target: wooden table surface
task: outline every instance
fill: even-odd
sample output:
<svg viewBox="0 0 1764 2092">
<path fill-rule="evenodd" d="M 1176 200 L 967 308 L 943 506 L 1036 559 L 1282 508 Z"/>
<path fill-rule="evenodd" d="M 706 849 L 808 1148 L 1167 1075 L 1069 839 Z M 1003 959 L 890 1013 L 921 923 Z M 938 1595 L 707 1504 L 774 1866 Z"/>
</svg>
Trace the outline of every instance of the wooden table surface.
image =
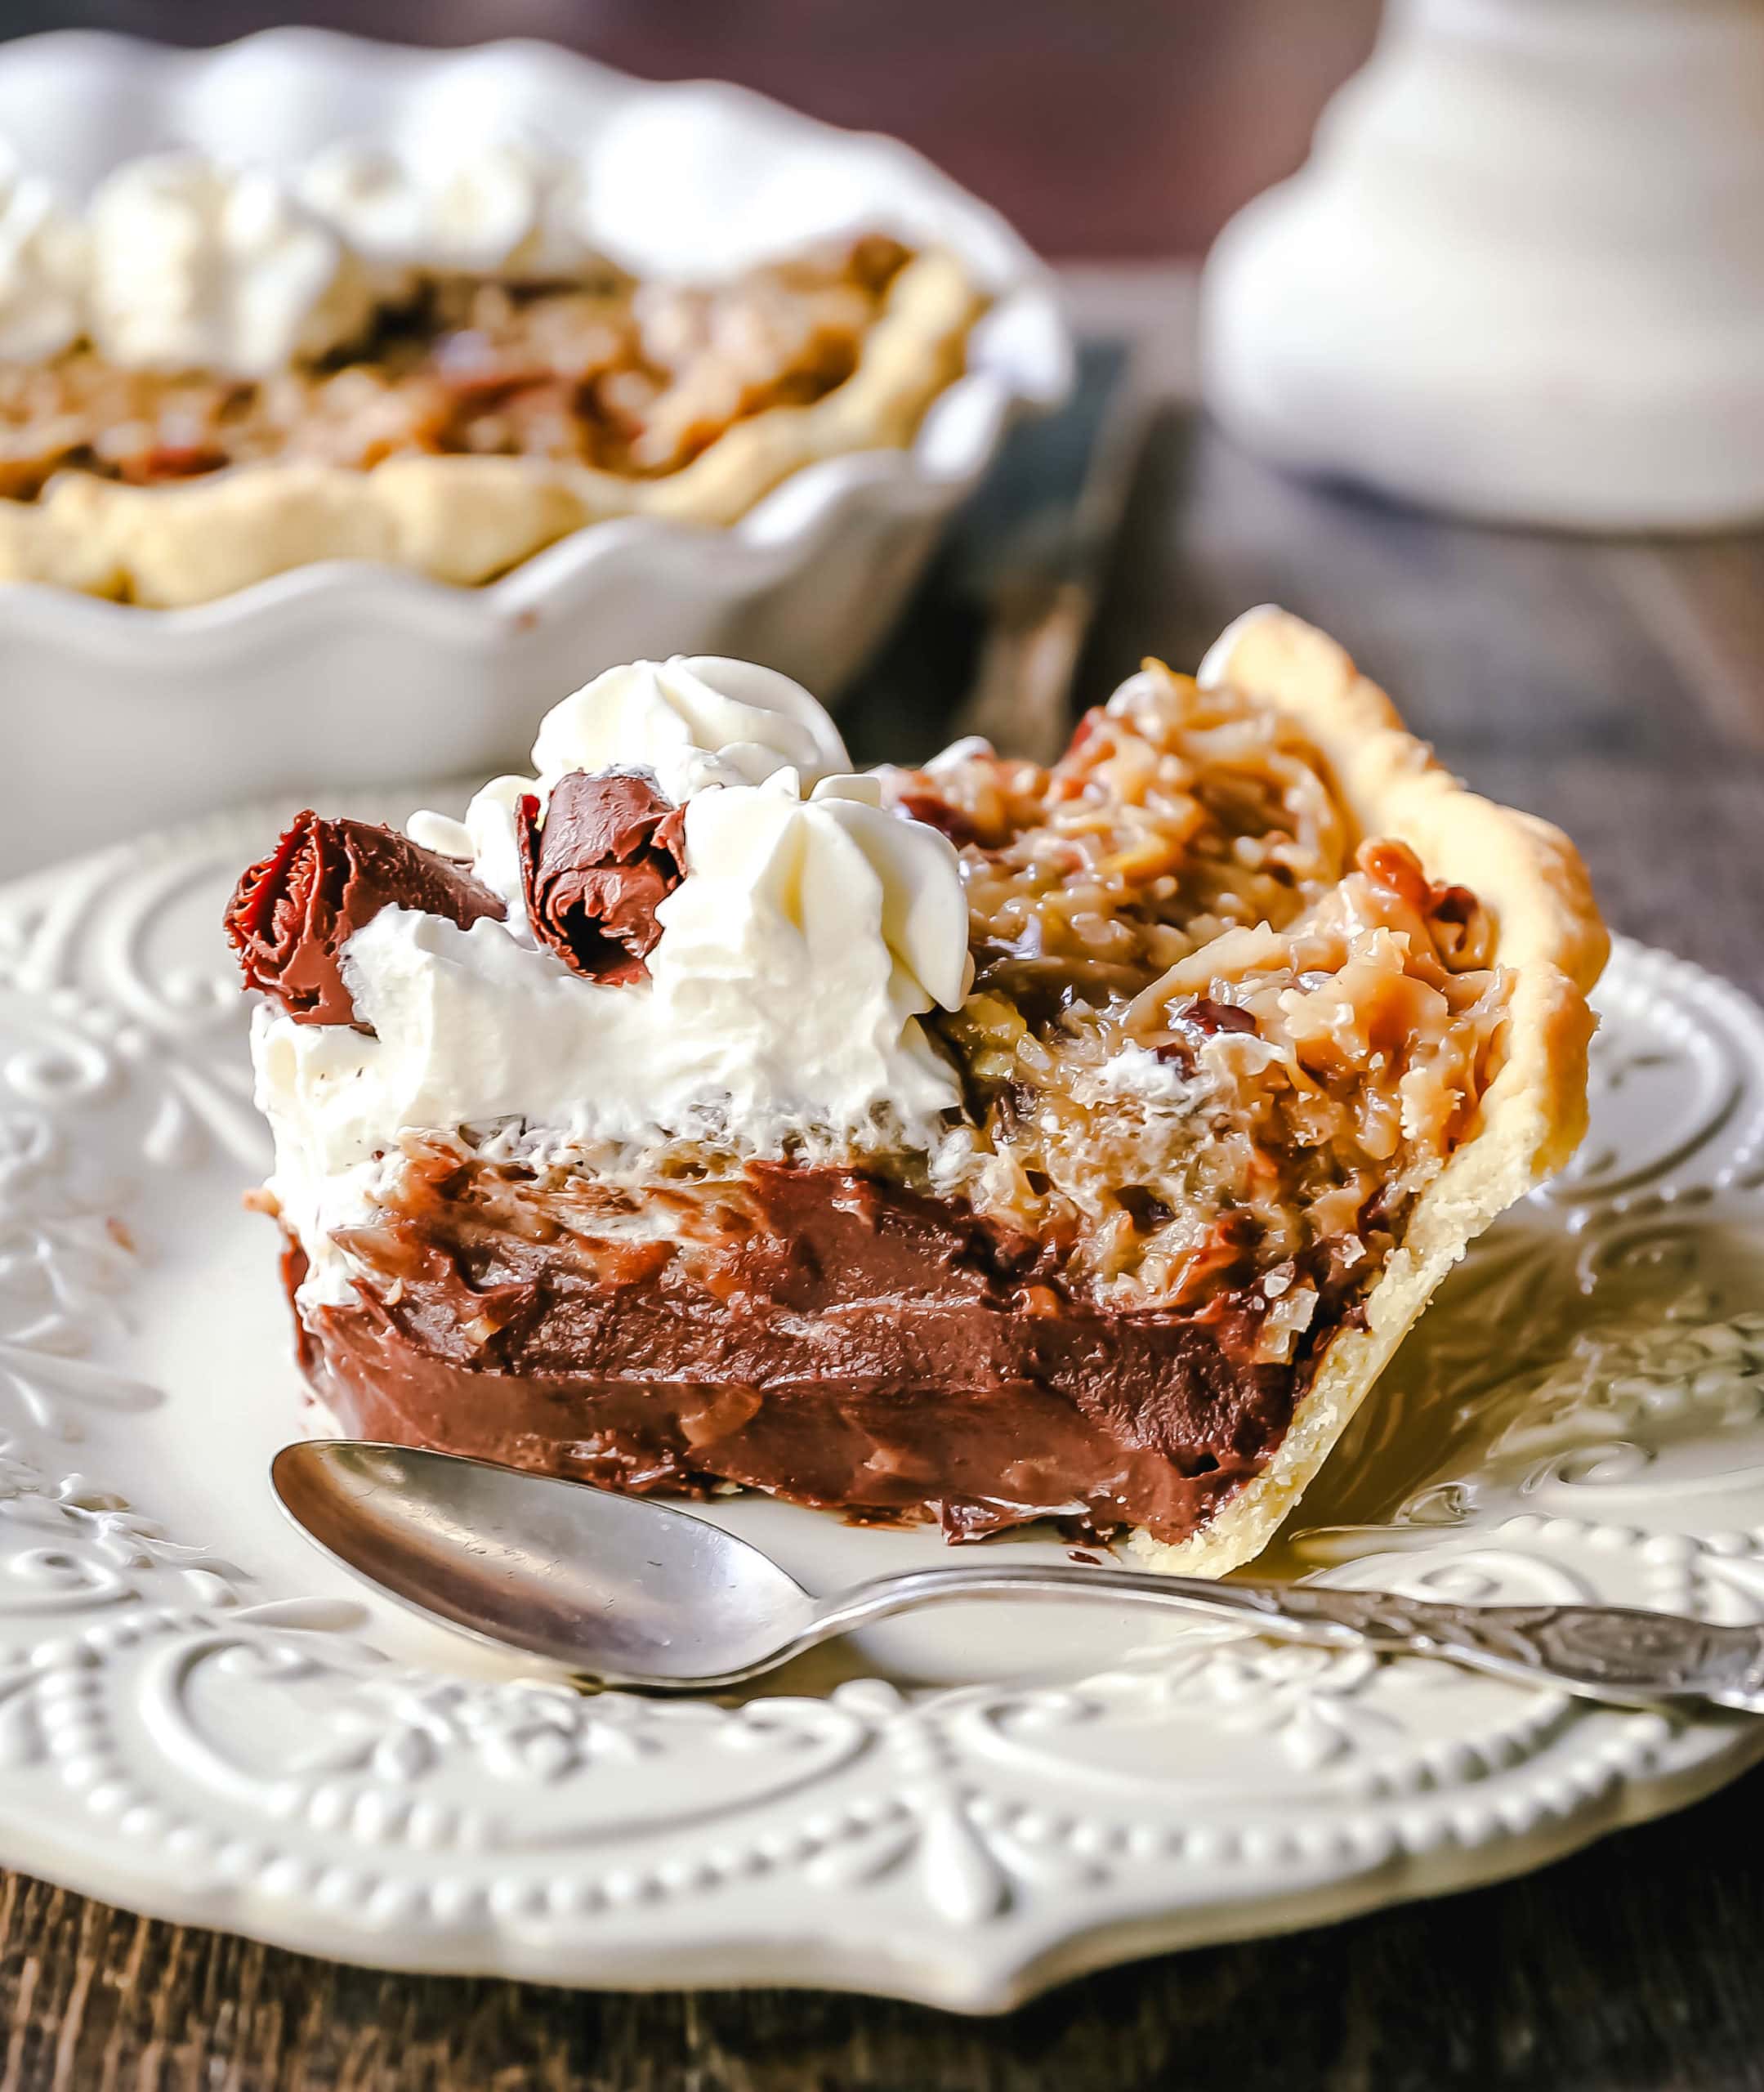
<svg viewBox="0 0 1764 2092">
<path fill-rule="evenodd" d="M 1681 1816 L 1619 1836 L 1531 1879 L 1321 1931 L 1146 1962 L 1075 1983 L 998 2023 L 823 1994 L 590 1995 L 506 1983 L 383 1977 L 127 1915 L 23 1878 L 0 1875 L 0 2092 L 61 2088 L 444 2088 L 587 2087 L 613 2092 L 1134 2092 L 1177 2085 L 1244 2092 L 1513 2087 L 1558 2092 L 1764 2087 L 1764 1772 Z M 1157 335 L 1165 387 L 1079 686 L 1094 699 L 1148 650 L 1190 665 L 1230 615 L 1271 597 L 1334 630 L 1475 784 L 1561 821 L 1580 841 L 1615 926 L 1679 950 L 1764 994 L 1764 535 L 1599 542 L 1471 529 L 1284 481 L 1208 431 L 1180 396 L 1189 285 L 1181 275 L 1083 273 L 1080 308 L 1096 322 Z"/>
</svg>

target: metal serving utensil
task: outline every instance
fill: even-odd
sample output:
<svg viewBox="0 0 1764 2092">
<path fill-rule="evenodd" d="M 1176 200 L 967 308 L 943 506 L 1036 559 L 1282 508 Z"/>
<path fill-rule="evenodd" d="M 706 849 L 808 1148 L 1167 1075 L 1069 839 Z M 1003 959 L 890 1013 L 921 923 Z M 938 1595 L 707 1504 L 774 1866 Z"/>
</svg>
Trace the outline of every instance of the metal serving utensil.
<svg viewBox="0 0 1764 2092">
<path fill-rule="evenodd" d="M 917 1569 L 861 1583 L 831 1598 L 814 1597 L 758 1549 L 707 1521 L 669 1506 L 464 1457 L 362 1442 L 315 1441 L 288 1446 L 273 1460 L 271 1482 L 286 1512 L 326 1553 L 400 1603 L 485 1641 L 529 1652 L 604 1683 L 672 1692 L 714 1692 L 744 1683 L 832 1638 L 922 1606 L 958 1601 L 1103 1599 L 1239 1620 L 1260 1634 L 1325 1646 L 1427 1655 L 1504 1677 L 1622 1705 L 1695 1701 L 1764 1714 L 1764 1629 L 1715 1625 L 1663 1613 L 1599 1606 L 1467 1606 L 1312 1585 L 1221 1583 L 1105 1567 L 967 1562 Z"/>
</svg>

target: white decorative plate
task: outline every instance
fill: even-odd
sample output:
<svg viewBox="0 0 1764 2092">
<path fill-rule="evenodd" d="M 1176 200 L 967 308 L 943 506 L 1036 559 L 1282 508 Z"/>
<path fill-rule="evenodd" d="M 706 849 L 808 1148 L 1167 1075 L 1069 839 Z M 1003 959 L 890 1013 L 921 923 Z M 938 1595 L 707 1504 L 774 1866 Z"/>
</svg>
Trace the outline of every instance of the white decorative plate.
<svg viewBox="0 0 1764 2092">
<path fill-rule="evenodd" d="M 309 784 L 395 784 L 413 773 L 482 776 L 520 764 L 542 713 L 602 667 L 631 659 L 702 651 L 766 661 L 830 700 L 889 627 L 945 522 L 985 470 L 1013 416 L 1059 400 L 1070 383 L 1071 351 L 1049 275 L 999 216 L 900 143 L 818 123 L 750 92 L 717 83 L 643 83 L 539 42 L 508 42 L 450 51 L 400 48 L 311 29 L 277 29 L 212 51 L 175 51 L 122 37 L 61 31 L 0 46 L 0 133 L 25 160 L 83 193 L 121 159 L 176 141 L 229 159 L 286 168 L 340 138 L 369 138 L 420 151 L 426 141 L 522 132 L 579 159 L 597 242 L 639 273 L 710 275 L 867 223 L 954 249 L 996 297 L 970 339 L 967 371 L 933 403 L 911 448 L 836 456 L 793 474 L 729 530 L 625 517 L 578 530 L 485 588 L 458 589 L 387 566 L 340 561 L 301 567 L 190 610 L 141 609 L 29 584 L 0 585 L 0 653 L 7 664 L 8 782 L 0 795 L 0 876 L 48 861 L 70 848 L 58 806 L 63 779 L 93 746 L 111 755 L 102 771 L 83 767 L 88 816 L 114 836 Z"/>
<path fill-rule="evenodd" d="M 242 1011 L 216 924 L 231 878 L 275 829 L 266 813 L 132 845 L 0 892 L 0 1859 L 135 1907 L 368 1963 L 624 1987 L 777 1982 L 877 1991 L 972 2010 L 998 2008 L 1083 1968 L 1166 1947 L 1293 1926 L 1509 1874 L 1708 1790 L 1764 1753 L 1764 1722 L 1607 1710 L 1414 1660 L 1382 1662 L 1075 1608 L 901 1622 L 737 1707 L 578 1695 L 391 1611 L 382 1613 L 280 1522 L 265 1481 L 269 1452 L 303 1425 L 270 1226 L 239 1206 L 265 1158 L 248 1093 Z M 1623 945 L 1603 989 L 1593 1133 L 1570 1177 L 1497 1228 L 1454 1278 L 1271 1567 L 1471 1598 L 1603 1598 L 1751 1621 L 1764 1611 L 1764 1015 L 1733 990 L 1680 961 Z M 935 1539 L 873 1531 L 756 1499 L 721 1513 L 824 1586 L 936 1553 Z"/>
</svg>

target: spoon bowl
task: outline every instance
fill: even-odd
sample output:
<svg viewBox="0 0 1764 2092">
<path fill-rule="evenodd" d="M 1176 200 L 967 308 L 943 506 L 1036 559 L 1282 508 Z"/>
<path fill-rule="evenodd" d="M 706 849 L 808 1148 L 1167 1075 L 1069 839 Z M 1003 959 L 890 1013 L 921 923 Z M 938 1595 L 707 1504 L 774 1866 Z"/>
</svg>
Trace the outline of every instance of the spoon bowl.
<svg viewBox="0 0 1764 2092">
<path fill-rule="evenodd" d="M 373 1442 L 315 1441 L 285 1446 L 272 1461 L 271 1483 L 286 1512 L 328 1555 L 404 1605 L 500 1647 L 512 1647 L 608 1682 L 688 1685 L 764 1667 L 811 1626 L 816 1604 L 797 1582 L 761 1551 L 706 1521 L 654 1502 L 462 1457 Z"/>
</svg>

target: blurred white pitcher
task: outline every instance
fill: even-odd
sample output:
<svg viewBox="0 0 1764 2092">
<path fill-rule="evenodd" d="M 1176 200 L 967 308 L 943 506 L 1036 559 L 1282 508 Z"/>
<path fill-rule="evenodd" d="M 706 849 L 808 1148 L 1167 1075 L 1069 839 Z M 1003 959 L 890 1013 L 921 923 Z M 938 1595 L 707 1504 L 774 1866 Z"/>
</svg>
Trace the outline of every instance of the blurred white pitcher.
<svg viewBox="0 0 1764 2092">
<path fill-rule="evenodd" d="M 1593 529 L 1695 529 L 1764 517 L 1764 0 L 1390 0 L 1377 51 L 1324 112 L 1306 168 L 1245 208 L 1226 228 L 1208 260 L 1203 284 L 1203 368 L 1207 400 L 1229 428 L 1279 461 L 1489 518 Z"/>
</svg>

